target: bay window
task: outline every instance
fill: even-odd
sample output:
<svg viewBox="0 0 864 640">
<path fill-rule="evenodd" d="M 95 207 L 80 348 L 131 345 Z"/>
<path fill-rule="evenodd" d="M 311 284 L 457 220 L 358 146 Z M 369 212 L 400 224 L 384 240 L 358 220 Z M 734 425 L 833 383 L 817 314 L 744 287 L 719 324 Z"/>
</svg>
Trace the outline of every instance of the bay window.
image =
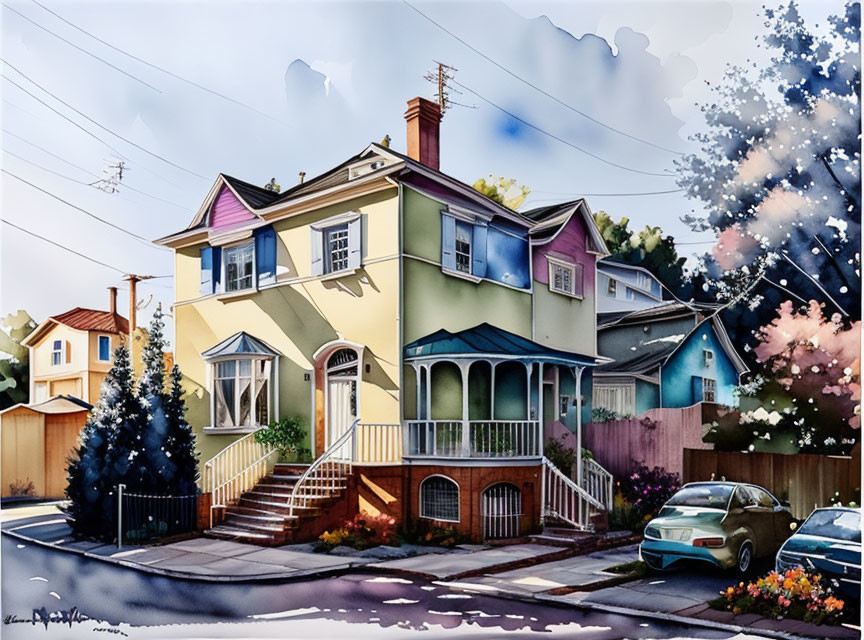
<svg viewBox="0 0 864 640">
<path fill-rule="evenodd" d="M 270 379 L 273 360 L 256 358 L 239 358 L 214 362 L 213 394 L 214 400 L 214 427 L 232 428 L 262 426 L 270 422 L 269 409 Z"/>
</svg>

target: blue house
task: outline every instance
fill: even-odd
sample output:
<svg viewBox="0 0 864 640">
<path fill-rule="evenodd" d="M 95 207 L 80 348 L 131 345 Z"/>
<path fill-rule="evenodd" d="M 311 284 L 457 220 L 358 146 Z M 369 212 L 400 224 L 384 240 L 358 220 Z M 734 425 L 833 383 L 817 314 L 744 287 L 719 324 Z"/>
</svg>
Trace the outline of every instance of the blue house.
<svg viewBox="0 0 864 640">
<path fill-rule="evenodd" d="M 716 310 L 709 307 L 698 307 L 675 301 L 627 314 L 602 314 L 598 326 L 598 351 L 601 356 L 614 360 L 595 368 L 591 385 L 591 410 L 602 409 L 621 415 L 637 415 L 653 408 L 680 408 L 704 401 L 733 406 L 737 403 L 733 391 L 747 367 L 733 346 Z"/>
</svg>

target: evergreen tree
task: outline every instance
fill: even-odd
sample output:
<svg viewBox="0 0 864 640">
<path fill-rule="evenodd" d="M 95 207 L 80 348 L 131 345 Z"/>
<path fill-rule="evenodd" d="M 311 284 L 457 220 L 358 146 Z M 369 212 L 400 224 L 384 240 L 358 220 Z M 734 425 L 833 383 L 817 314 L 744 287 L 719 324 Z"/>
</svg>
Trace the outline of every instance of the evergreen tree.
<svg viewBox="0 0 864 640">
<path fill-rule="evenodd" d="M 115 349 L 113 364 L 102 385 L 99 400 L 89 416 L 81 435 L 81 443 L 67 462 L 68 482 L 65 495 L 71 500 L 66 512 L 71 517 L 73 530 L 79 535 L 93 536 L 110 539 L 114 531 L 116 508 L 113 492 L 123 475 L 108 467 L 112 464 L 109 453 L 118 429 L 138 423 L 139 406 L 134 396 L 131 365 L 128 352 L 124 345 Z"/>
<path fill-rule="evenodd" d="M 146 467 L 147 490 L 167 496 L 172 488 L 173 480 L 177 467 L 168 454 L 168 446 L 169 420 L 167 414 L 168 397 L 165 391 L 165 375 L 164 352 L 166 344 L 164 336 L 164 322 L 160 303 L 155 312 L 149 328 L 148 342 L 143 351 L 144 370 L 138 384 L 138 398 L 142 408 L 143 418 L 140 435 L 141 451 L 141 464 Z M 142 468 L 142 481 L 145 472 Z"/>
<path fill-rule="evenodd" d="M 179 367 L 175 364 L 172 368 L 170 374 L 171 387 L 166 406 L 166 414 L 168 422 L 167 447 L 167 454 L 177 469 L 172 482 L 172 495 L 187 495 L 197 493 L 198 465 L 195 436 L 194 432 L 185 419 L 186 406 L 183 398 L 182 377 Z"/>
</svg>

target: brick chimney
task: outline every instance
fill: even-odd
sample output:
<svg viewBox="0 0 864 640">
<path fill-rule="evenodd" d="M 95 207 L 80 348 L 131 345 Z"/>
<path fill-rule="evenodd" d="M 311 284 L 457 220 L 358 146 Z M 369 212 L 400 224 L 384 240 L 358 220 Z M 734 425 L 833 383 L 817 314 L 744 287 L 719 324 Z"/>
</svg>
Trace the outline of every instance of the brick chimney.
<svg viewBox="0 0 864 640">
<path fill-rule="evenodd" d="M 435 170 L 439 170 L 439 129 L 442 116 L 438 103 L 418 97 L 408 101 L 408 108 L 404 116 L 407 122 L 407 156 Z"/>
<path fill-rule="evenodd" d="M 108 288 L 109 292 L 109 306 L 111 315 L 116 314 L 117 294 L 118 288 L 113 286 Z"/>
</svg>

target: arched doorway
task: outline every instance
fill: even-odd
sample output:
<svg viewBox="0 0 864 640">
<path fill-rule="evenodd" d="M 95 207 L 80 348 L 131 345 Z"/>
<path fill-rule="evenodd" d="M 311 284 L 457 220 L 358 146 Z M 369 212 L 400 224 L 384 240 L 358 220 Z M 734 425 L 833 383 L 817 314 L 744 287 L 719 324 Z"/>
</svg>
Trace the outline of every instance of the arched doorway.
<svg viewBox="0 0 864 640">
<path fill-rule="evenodd" d="M 514 484 L 504 482 L 491 485 L 484 490 L 481 496 L 481 509 L 483 532 L 484 539 L 498 539 L 515 538 L 519 536 L 521 530 L 522 500 L 521 491 Z"/>
<path fill-rule="evenodd" d="M 357 351 L 351 348 L 344 347 L 336 350 L 327 359 L 324 372 L 325 384 L 325 450 L 341 437 L 358 416 L 359 359 Z M 351 458 L 352 453 L 349 449 L 351 445 L 346 445 L 345 450 L 337 453 L 337 457 Z"/>
</svg>

